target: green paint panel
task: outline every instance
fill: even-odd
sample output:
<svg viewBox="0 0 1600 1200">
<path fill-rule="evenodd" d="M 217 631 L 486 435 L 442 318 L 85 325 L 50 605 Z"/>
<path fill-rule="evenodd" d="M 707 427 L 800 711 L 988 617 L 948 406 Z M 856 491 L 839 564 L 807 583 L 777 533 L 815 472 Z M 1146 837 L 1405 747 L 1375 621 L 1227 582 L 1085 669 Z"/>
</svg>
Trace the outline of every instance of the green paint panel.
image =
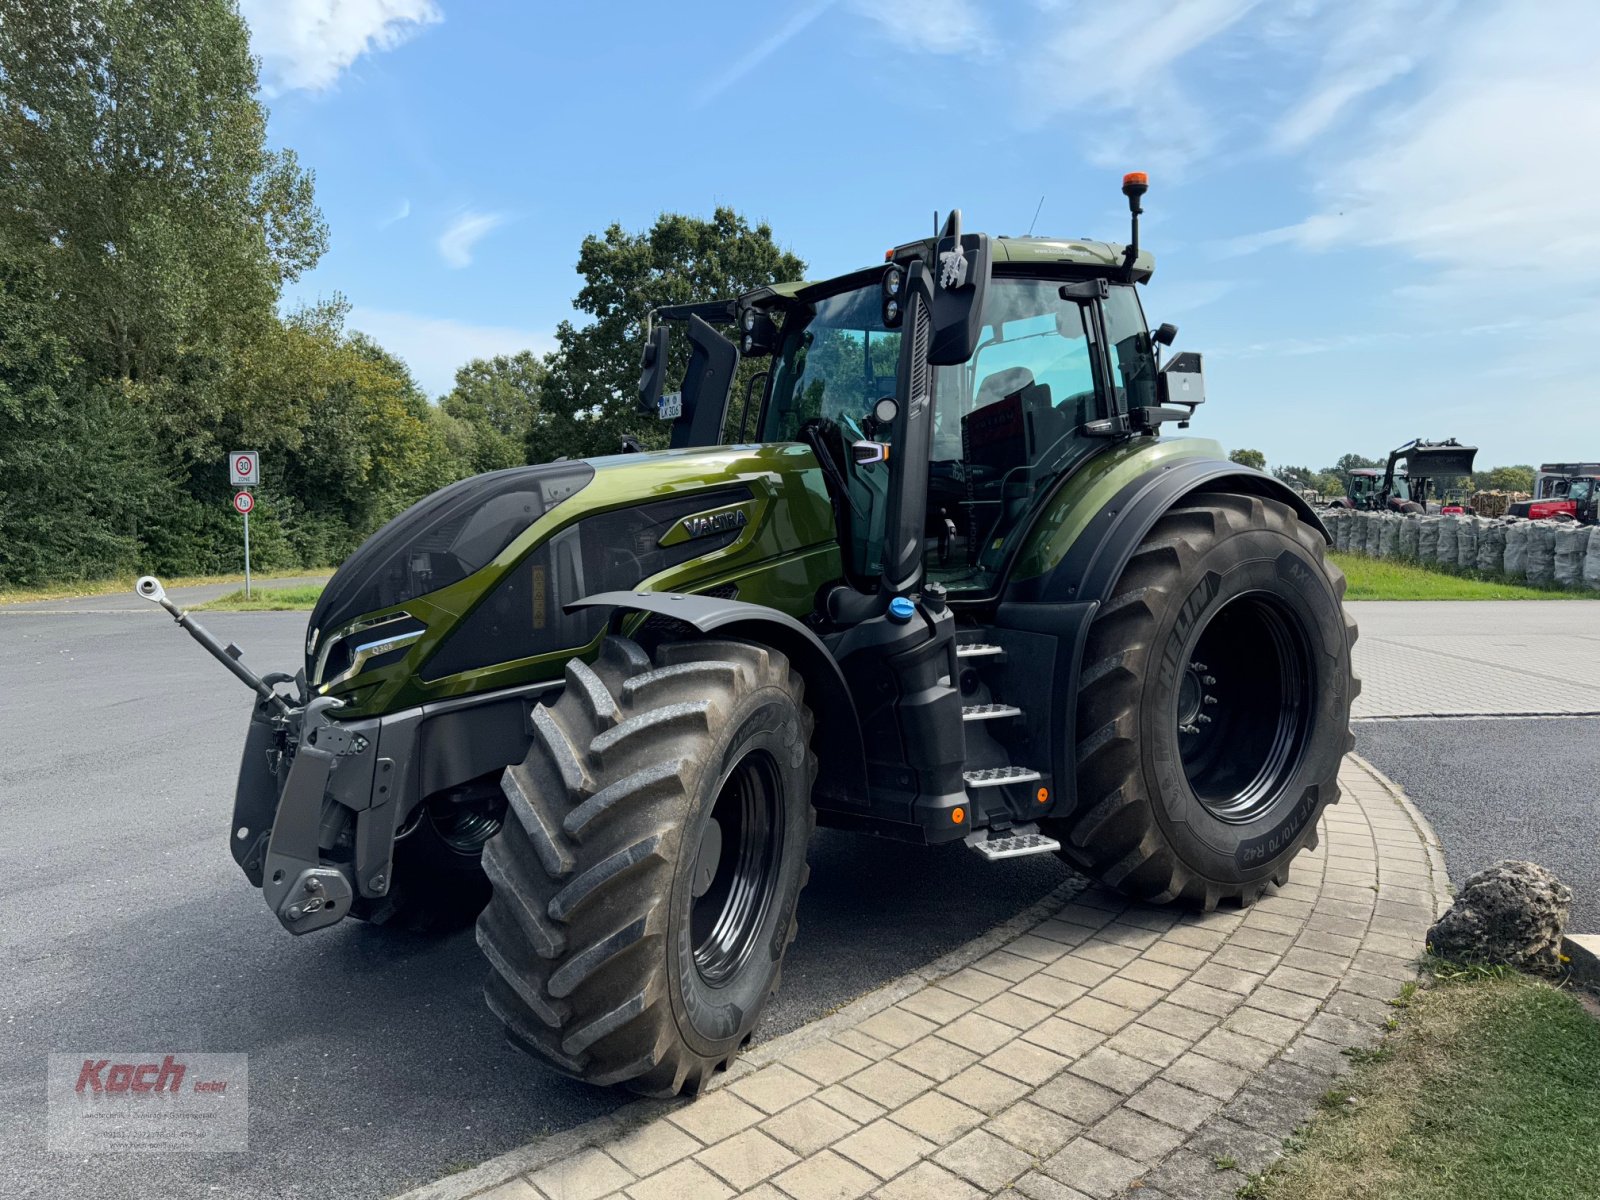
<svg viewBox="0 0 1600 1200">
<path fill-rule="evenodd" d="M 360 618 L 404 611 L 428 625 L 427 633 L 399 661 L 368 671 L 332 691 L 346 702 L 341 715 L 368 716 L 447 698 L 560 677 L 571 656 L 593 657 L 600 637 L 588 644 L 463 672 L 432 681 L 421 678 L 421 668 L 463 618 L 535 549 L 563 529 L 587 517 L 652 501 L 744 485 L 753 497 L 736 505 L 709 505 L 705 514 L 735 509 L 748 517 L 734 541 L 636 583 L 638 590 L 696 592 L 731 583 L 737 585 L 739 598 L 801 617 L 811 612 L 818 588 L 842 574 L 831 506 L 817 461 L 807 446 L 786 443 L 661 451 L 590 459 L 597 473 L 589 485 L 532 524 L 486 567 L 450 586 Z M 558 595 L 560 604 L 582 598 Z"/>
<path fill-rule="evenodd" d="M 1190 458 L 1226 459 L 1222 446 L 1213 440 L 1197 438 L 1155 439 L 1137 438 L 1113 446 L 1089 461 L 1063 486 L 1036 520 L 1013 568 L 1012 579 L 1025 579 L 1043 575 L 1058 564 L 1093 517 L 1112 501 L 1120 490 L 1148 471 Z"/>
</svg>

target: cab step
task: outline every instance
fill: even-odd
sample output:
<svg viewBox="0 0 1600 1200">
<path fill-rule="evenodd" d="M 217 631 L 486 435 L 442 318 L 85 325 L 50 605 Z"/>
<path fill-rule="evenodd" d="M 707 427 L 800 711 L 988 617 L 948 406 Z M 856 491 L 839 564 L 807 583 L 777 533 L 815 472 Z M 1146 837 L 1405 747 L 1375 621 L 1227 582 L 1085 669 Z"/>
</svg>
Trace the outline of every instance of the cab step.
<svg viewBox="0 0 1600 1200">
<path fill-rule="evenodd" d="M 1034 769 L 1017 766 L 1001 767 L 967 771 L 963 773 L 964 780 L 968 788 L 998 787 L 1042 780 L 1042 774 Z"/>
<path fill-rule="evenodd" d="M 998 659 L 1003 658 L 1005 652 L 1002 646 L 994 644 L 973 642 L 957 644 L 957 659 L 970 659 L 981 658 Z"/>
<path fill-rule="evenodd" d="M 1022 710 L 1017 706 L 1000 703 L 986 703 L 962 706 L 962 720 L 968 722 L 1012 718 L 1022 715 Z"/>
<path fill-rule="evenodd" d="M 968 845 L 979 854 L 990 861 L 1056 852 L 1062 847 L 1058 840 L 1039 833 L 1037 824 L 1014 826 L 1010 831 L 989 833 L 981 831 L 972 835 L 966 839 Z"/>
</svg>

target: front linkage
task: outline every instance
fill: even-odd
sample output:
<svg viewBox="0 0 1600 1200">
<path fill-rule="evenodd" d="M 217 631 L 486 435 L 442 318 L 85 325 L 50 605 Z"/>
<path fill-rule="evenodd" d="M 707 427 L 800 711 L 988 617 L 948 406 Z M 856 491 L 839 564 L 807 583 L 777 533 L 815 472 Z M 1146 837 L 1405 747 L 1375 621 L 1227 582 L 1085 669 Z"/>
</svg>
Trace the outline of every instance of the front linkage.
<svg viewBox="0 0 1600 1200">
<path fill-rule="evenodd" d="M 136 594 L 164 608 L 187 633 L 257 694 L 242 758 L 229 842 L 232 855 L 288 931 L 299 935 L 332 925 L 349 913 L 355 900 L 349 875 L 323 863 L 319 845 L 325 799 L 333 772 L 348 763 L 352 773 L 373 767 L 370 740 L 354 727 L 334 723 L 329 715 L 343 703 L 335 697 L 309 698 L 304 677 L 278 672 L 260 677 L 243 664 L 238 646 L 223 643 L 168 598 L 158 579 L 148 575 L 137 580 Z M 382 895 L 389 880 L 381 870 L 370 877 L 372 894 Z M 393 763 L 386 759 L 375 768 L 385 774 L 393 771 Z M 293 697 L 279 690 L 287 684 L 296 688 Z M 358 822 L 358 854 L 361 828 L 374 822 Z"/>
</svg>

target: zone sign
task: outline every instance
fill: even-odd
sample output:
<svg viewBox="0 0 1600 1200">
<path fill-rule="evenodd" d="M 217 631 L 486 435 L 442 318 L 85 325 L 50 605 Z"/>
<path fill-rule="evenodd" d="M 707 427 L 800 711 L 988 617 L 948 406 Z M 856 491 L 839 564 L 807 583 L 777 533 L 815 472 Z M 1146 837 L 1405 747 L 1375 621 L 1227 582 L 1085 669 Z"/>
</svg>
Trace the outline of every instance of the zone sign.
<svg viewBox="0 0 1600 1200">
<path fill-rule="evenodd" d="M 249 451 L 240 451 L 229 454 L 229 482 L 235 486 L 253 486 L 259 484 L 259 452 Z"/>
</svg>

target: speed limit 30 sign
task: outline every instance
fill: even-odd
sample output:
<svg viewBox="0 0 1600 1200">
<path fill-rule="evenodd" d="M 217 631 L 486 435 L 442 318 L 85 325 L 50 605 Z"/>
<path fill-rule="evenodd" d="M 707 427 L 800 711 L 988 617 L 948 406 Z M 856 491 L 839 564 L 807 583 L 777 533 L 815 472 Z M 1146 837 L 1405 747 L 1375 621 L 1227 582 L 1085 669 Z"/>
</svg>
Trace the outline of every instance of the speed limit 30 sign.
<svg viewBox="0 0 1600 1200">
<path fill-rule="evenodd" d="M 259 452 L 240 451 L 231 453 L 229 457 L 229 475 L 230 483 L 235 486 L 247 487 L 259 484 Z"/>
</svg>

